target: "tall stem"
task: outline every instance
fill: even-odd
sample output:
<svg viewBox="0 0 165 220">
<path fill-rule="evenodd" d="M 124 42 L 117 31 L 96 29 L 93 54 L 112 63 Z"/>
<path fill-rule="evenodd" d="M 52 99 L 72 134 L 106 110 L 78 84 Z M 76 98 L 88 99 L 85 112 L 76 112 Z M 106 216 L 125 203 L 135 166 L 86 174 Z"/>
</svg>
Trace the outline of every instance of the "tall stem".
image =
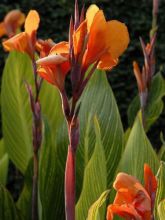
<svg viewBox="0 0 165 220">
<path fill-rule="evenodd" d="M 75 220 L 75 164 L 76 154 L 72 147 L 70 146 L 68 146 L 68 151 L 66 164 L 65 175 L 65 206 L 66 220 Z"/>
<path fill-rule="evenodd" d="M 35 91 L 36 89 L 35 97 L 33 97 L 32 91 L 30 92 L 29 93 L 31 100 L 31 108 L 33 115 L 33 182 L 32 187 L 33 185 L 32 192 L 32 220 L 37 220 L 39 219 L 38 214 L 38 172 L 39 167 L 38 166 L 38 151 L 41 145 L 42 137 L 42 131 L 41 112 L 41 108 L 39 100 L 39 94 L 41 86 L 42 81 L 39 82 L 37 79 L 37 72 L 35 60 L 33 60 L 33 67 L 35 86 Z"/>
<path fill-rule="evenodd" d="M 35 150 L 33 156 L 33 172 L 34 170 L 33 177 L 33 182 L 32 197 L 32 220 L 38 220 L 38 154 Z"/>
</svg>

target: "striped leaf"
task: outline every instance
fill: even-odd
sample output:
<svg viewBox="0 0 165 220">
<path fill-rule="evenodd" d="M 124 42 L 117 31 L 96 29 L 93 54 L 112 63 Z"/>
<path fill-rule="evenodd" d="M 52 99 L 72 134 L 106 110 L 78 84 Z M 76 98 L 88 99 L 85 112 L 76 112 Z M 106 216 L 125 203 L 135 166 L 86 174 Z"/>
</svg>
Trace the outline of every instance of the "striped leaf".
<svg viewBox="0 0 165 220">
<path fill-rule="evenodd" d="M 0 186 L 0 219 L 3 220 L 20 220 L 21 218 L 19 216 L 16 208 L 12 198 L 8 191 L 1 185 Z"/>
<path fill-rule="evenodd" d="M 52 220 L 61 218 L 61 220 L 65 219 L 64 204 L 64 171 L 60 166 L 60 159 L 57 153 L 57 149 L 56 145 L 52 143 L 52 133 L 48 124 L 46 120 L 44 120 L 44 140 L 43 145 L 41 149 L 40 156 L 40 163 L 39 180 L 40 184 L 39 185 L 40 196 L 42 207 L 42 220 L 46 220 L 48 219 Z"/>
<path fill-rule="evenodd" d="M 165 199 L 163 200 L 159 203 L 158 210 L 158 215 L 160 220 L 164 220 L 165 218 Z"/>
<path fill-rule="evenodd" d="M 155 206 L 155 219 L 162 220 L 159 218 L 158 211 L 159 207 L 159 203 L 164 199 L 165 199 L 165 163 L 163 162 L 161 162 L 157 175 L 158 186 L 156 195 Z"/>
<path fill-rule="evenodd" d="M 85 169 L 84 176 L 82 191 L 79 199 L 76 206 L 76 220 L 80 220 L 84 219 L 85 220 L 87 218 L 88 212 L 89 207 L 93 204 L 100 195 L 106 189 L 107 185 L 107 181 L 106 176 L 107 176 L 106 165 L 105 155 L 102 143 L 101 142 L 101 137 L 99 125 L 97 120 L 95 117 L 95 126 L 96 142 L 94 152 Z"/>
<path fill-rule="evenodd" d="M 103 192 L 96 202 L 93 203 L 89 210 L 87 220 L 101 220 L 101 218 L 99 216 L 99 210 L 100 208 L 104 203 L 108 197 L 110 191 L 108 190 L 104 192 Z"/>
<path fill-rule="evenodd" d="M 0 183 L 4 185 L 6 185 L 8 170 L 8 166 L 9 162 L 8 155 L 6 152 L 3 140 L 2 138 L 0 141 Z"/>
<path fill-rule="evenodd" d="M 28 94 L 25 87 L 25 80 L 31 84 L 33 78 L 31 61 L 27 55 L 16 52 L 11 52 L 6 62 L 2 80 L 2 90 L 1 94 L 2 104 L 2 121 L 3 127 L 4 143 L 10 158 L 20 171 L 24 173 L 27 167 L 29 160 L 32 155 L 32 146 L 31 123 L 32 115 L 30 109 Z"/>
<path fill-rule="evenodd" d="M 156 154 L 153 149 L 146 135 L 142 125 L 140 112 L 135 121 L 132 129 L 129 136 L 121 161 L 119 167 L 119 171 L 122 171 L 137 177 L 142 183 L 143 181 L 143 171 L 144 163 L 146 163 L 150 166 L 154 173 L 156 173 L 158 169 L 159 165 L 159 161 Z"/>
<path fill-rule="evenodd" d="M 123 130 L 120 117 L 114 96 L 112 91 L 107 80 L 105 72 L 96 70 L 92 78 L 88 84 L 86 89 L 83 94 L 81 100 L 81 106 L 79 115 L 80 121 L 80 144 L 78 148 L 77 157 L 77 179 L 78 177 L 77 186 L 78 192 L 82 191 L 81 190 L 84 175 L 83 172 L 89 161 L 93 152 L 95 143 L 95 136 L 93 122 L 92 122 L 94 115 L 97 115 L 98 121 L 99 121 L 100 129 L 105 156 L 107 168 L 107 188 L 109 188 L 112 182 L 116 168 L 120 159 L 123 147 Z"/>
</svg>

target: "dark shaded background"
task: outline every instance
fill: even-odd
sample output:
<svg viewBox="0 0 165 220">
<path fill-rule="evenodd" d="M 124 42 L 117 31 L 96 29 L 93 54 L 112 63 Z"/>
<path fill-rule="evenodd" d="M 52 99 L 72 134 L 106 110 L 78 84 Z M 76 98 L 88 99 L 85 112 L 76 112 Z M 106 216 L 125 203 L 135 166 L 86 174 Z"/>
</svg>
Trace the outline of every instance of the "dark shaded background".
<svg viewBox="0 0 165 220">
<path fill-rule="evenodd" d="M 149 39 L 149 31 L 151 26 L 152 16 L 152 0 L 96 0 L 94 1 L 84 0 L 86 8 L 92 3 L 96 3 L 99 7 L 103 9 L 106 15 L 107 19 L 117 19 L 127 24 L 129 30 L 131 41 L 129 47 L 120 60 L 120 64 L 114 70 L 107 74 L 110 83 L 114 92 L 118 104 L 122 119 L 125 129 L 128 125 L 127 120 L 127 109 L 129 104 L 137 92 L 136 80 L 135 80 L 132 69 L 132 61 L 137 60 L 142 66 L 143 60 L 142 52 L 141 50 L 139 40 L 139 36 L 142 36 L 146 43 Z M 0 20 L 2 20 L 6 13 L 12 9 L 19 8 L 25 13 L 27 14 L 30 9 L 36 9 L 39 13 L 41 17 L 41 21 L 38 36 L 43 39 L 51 38 L 56 42 L 63 40 L 67 40 L 68 30 L 70 15 L 73 14 L 74 6 L 74 0 L 22 0 L 18 1 L 6 0 L 0 0 Z M 157 67 L 157 71 L 161 65 L 165 65 L 165 0 L 161 0 L 158 21 L 159 25 L 157 45 L 156 49 Z M 148 134 L 150 139 L 154 146 L 157 150 L 161 145 L 159 137 L 160 132 L 164 130 L 165 133 L 165 110 L 160 118 L 150 130 Z M 4 64 L 4 60 L 5 56 L 1 46 L 0 47 L 0 66 L 1 74 Z M 84 2 L 79 0 L 79 1 L 80 5 Z M 163 72 L 165 77 L 164 70 Z"/>
</svg>

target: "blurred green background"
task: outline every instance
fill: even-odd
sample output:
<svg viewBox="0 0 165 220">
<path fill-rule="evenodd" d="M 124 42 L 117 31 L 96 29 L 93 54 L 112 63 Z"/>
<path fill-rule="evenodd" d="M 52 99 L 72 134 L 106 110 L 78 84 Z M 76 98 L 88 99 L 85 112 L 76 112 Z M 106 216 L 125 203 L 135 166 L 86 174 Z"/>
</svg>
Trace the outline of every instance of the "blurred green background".
<svg viewBox="0 0 165 220">
<path fill-rule="evenodd" d="M 127 50 L 123 56 L 121 57 L 119 65 L 112 71 L 107 74 L 110 83 L 115 94 L 121 115 L 124 127 L 127 128 L 128 124 L 127 119 L 127 109 L 130 102 L 137 93 L 136 81 L 133 74 L 132 65 L 133 60 L 137 60 L 141 66 L 143 63 L 143 57 L 139 41 L 139 37 L 142 36 L 146 43 L 149 39 L 149 31 L 151 27 L 152 17 L 152 0 L 102 0 L 88 1 L 90 0 L 79 1 L 81 7 L 84 1 L 86 8 L 92 3 L 96 3 L 99 7 L 103 9 L 106 15 L 107 20 L 112 19 L 116 19 L 125 23 L 128 27 L 130 35 L 131 41 Z M 18 1 L 6 0 L 0 0 L 0 20 L 2 20 L 6 13 L 11 10 L 17 8 L 21 9 L 26 15 L 30 9 L 36 9 L 39 13 L 41 17 L 41 21 L 38 36 L 43 39 L 51 38 L 56 42 L 63 40 L 67 40 L 70 15 L 73 15 L 74 5 L 74 0 L 22 0 Z M 165 20 L 165 0 L 161 0 L 158 21 L 159 26 L 156 50 L 156 58 L 157 62 L 156 69 L 159 71 L 160 65 L 165 66 L 165 28 L 164 24 Z M 148 134 L 150 139 L 154 146 L 157 150 L 161 145 L 159 136 L 161 131 L 165 128 L 165 110 L 160 118 L 150 130 Z M 0 45 L 0 68 L 2 72 L 6 55 Z M 164 70 L 164 66 L 162 72 L 165 77 Z M 14 178 L 12 174 L 10 178 Z"/>
</svg>

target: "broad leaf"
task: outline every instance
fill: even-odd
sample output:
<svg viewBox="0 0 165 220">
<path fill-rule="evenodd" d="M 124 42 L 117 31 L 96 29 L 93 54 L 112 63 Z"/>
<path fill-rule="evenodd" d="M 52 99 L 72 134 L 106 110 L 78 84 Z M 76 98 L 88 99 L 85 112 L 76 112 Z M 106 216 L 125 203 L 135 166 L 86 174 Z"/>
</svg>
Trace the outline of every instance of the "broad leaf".
<svg viewBox="0 0 165 220">
<path fill-rule="evenodd" d="M 82 191 L 79 199 L 76 206 L 76 219 L 79 220 L 86 219 L 88 214 L 88 210 L 93 203 L 107 187 L 107 182 L 106 175 L 107 177 L 106 164 L 105 155 L 102 143 L 101 142 L 101 137 L 100 130 L 98 122 L 95 117 L 95 124 L 96 142 L 94 152 L 85 169 L 84 176 Z"/>
<path fill-rule="evenodd" d="M 93 152 L 95 141 L 95 136 L 93 122 L 93 116 L 97 115 L 100 126 L 102 140 L 107 168 L 107 188 L 109 188 L 112 182 L 116 168 L 120 159 L 123 148 L 123 130 L 120 117 L 114 96 L 112 91 L 107 80 L 105 72 L 96 70 L 92 78 L 88 84 L 86 89 L 83 94 L 81 100 L 81 106 L 79 115 L 80 123 L 80 144 L 78 148 L 77 157 L 77 188 L 79 193 L 82 187 L 83 177 L 83 172 L 90 159 Z"/>
<path fill-rule="evenodd" d="M 141 120 L 141 115 L 139 114 L 136 119 L 134 123 L 133 127 L 131 131 L 121 160 L 119 167 L 119 171 L 122 171 L 137 177 L 142 183 L 143 179 L 143 173 L 144 163 L 146 163 L 150 166 L 154 173 L 156 173 L 158 169 L 159 165 L 159 161 L 156 154 L 153 149 L 145 133 Z"/>
<path fill-rule="evenodd" d="M 155 206 L 155 219 L 159 219 L 158 212 L 159 203 L 164 199 L 165 199 L 165 163 L 163 162 L 161 162 L 157 175 L 158 186 L 156 195 Z"/>
<path fill-rule="evenodd" d="M 8 155 L 5 150 L 3 139 L 1 139 L 0 142 L 0 183 L 4 185 L 6 184 L 8 171 L 8 166 L 9 162 Z"/>
<path fill-rule="evenodd" d="M 48 124 L 45 119 L 44 134 L 44 141 L 40 154 L 40 166 L 39 177 L 40 183 L 39 187 L 40 192 L 40 196 L 42 207 L 42 220 L 46 220 L 49 219 L 51 220 L 60 218 L 61 220 L 65 219 L 64 204 L 64 190 L 63 192 L 64 184 L 64 170 L 61 169 L 60 164 L 60 159 L 58 156 L 56 146 L 55 144 L 52 144 L 52 134 Z"/>
<path fill-rule="evenodd" d="M 25 172 L 24 185 L 23 189 L 16 204 L 17 208 L 21 214 L 23 220 L 27 220 L 31 219 L 32 213 L 31 215 L 32 203 L 32 184 L 33 168 L 33 161 L 31 158 L 27 168 L 26 172 Z"/>
<path fill-rule="evenodd" d="M 13 200 L 9 192 L 1 185 L 0 186 L 0 219 L 5 220 L 20 220 L 20 217 L 19 216 Z"/>
<path fill-rule="evenodd" d="M 93 203 L 89 210 L 87 220 L 101 220 L 101 218 L 99 216 L 99 209 L 104 203 L 108 197 L 109 193 L 109 190 L 108 190 L 104 192 L 103 192 L 96 202 Z"/>
<path fill-rule="evenodd" d="M 164 220 L 165 218 L 165 199 L 163 200 L 159 203 L 158 210 L 158 215 L 160 220 Z"/>
<path fill-rule="evenodd" d="M 153 79 L 149 93 L 149 95 L 147 105 L 145 112 L 146 122 L 146 129 L 150 129 L 149 128 L 158 118 L 162 112 L 163 108 L 163 103 L 162 99 L 165 95 L 165 82 L 161 74 L 162 73 L 157 73 Z M 140 108 L 139 96 L 136 96 L 131 103 L 128 109 L 128 120 L 131 127 Z"/>
<path fill-rule="evenodd" d="M 159 159 L 165 162 L 165 141 L 163 137 L 163 133 L 160 134 L 160 140 L 161 138 L 162 145 L 158 153 L 158 155 Z"/>
<path fill-rule="evenodd" d="M 31 82 L 33 77 L 32 70 L 32 65 L 30 60 L 27 55 L 16 52 L 12 52 L 7 59 L 3 75 L 2 82 L 2 90 L 1 94 L 2 102 L 2 121 L 3 127 L 4 143 L 10 158 L 20 171 L 24 173 L 27 167 L 29 160 L 32 155 L 32 146 L 31 123 L 32 115 L 30 109 L 28 94 L 25 87 L 25 81 Z"/>
</svg>

